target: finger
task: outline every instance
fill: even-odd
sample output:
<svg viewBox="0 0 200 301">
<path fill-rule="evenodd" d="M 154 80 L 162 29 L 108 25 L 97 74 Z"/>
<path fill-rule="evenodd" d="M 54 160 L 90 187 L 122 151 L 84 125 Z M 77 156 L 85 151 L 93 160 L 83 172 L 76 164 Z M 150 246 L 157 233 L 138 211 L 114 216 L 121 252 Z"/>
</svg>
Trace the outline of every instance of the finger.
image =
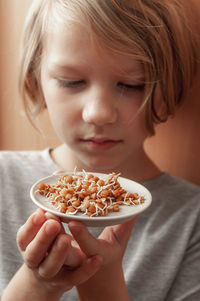
<svg viewBox="0 0 200 301">
<path fill-rule="evenodd" d="M 60 218 L 57 216 L 49 212 L 45 212 L 45 217 L 48 219 L 53 219 L 60 222 Z"/>
<path fill-rule="evenodd" d="M 21 251 L 25 251 L 26 248 L 29 243 L 33 240 L 37 233 L 40 229 L 43 224 L 46 220 L 46 218 L 43 210 L 39 209 L 31 215 L 23 226 L 20 227 L 17 234 L 17 244 L 19 248 Z"/>
<path fill-rule="evenodd" d="M 53 245 L 53 246 L 48 255 L 42 263 L 40 264 L 39 269 L 39 273 L 42 277 L 46 278 L 50 278 L 56 275 L 60 270 L 63 265 L 70 267 L 70 268 L 79 267 L 82 263 L 85 258 L 85 257 L 81 251 L 77 248 L 73 248 L 71 244 L 71 236 L 67 234 L 59 234 L 56 239 L 56 240 Z"/>
<path fill-rule="evenodd" d="M 120 245 L 125 246 L 127 245 L 129 239 L 132 232 L 134 226 L 137 219 L 137 217 L 134 217 L 133 219 L 129 221 L 122 224 L 116 225 L 117 226 L 112 226 L 113 231 L 113 235 L 114 233 L 116 239 Z"/>
<path fill-rule="evenodd" d="M 101 256 L 100 255 L 96 255 L 86 259 L 80 268 L 76 269 L 75 271 L 69 272 L 66 282 L 67 280 L 69 283 L 69 278 L 70 280 L 71 287 L 80 285 L 82 283 L 86 281 L 94 275 L 101 267 L 103 263 L 103 260 Z"/>
<path fill-rule="evenodd" d="M 80 265 L 85 258 L 83 251 L 82 253 L 81 251 L 78 244 L 77 243 L 71 236 L 66 233 L 64 227 L 61 222 L 61 229 L 60 233 L 64 233 L 66 238 L 70 241 L 70 247 L 68 248 L 67 257 L 65 260 L 65 265 L 69 266 L 70 267 L 76 267 L 80 266 Z M 60 218 L 49 212 L 46 212 L 45 215 L 48 220 L 50 219 L 54 219 L 55 220 L 60 221 Z"/>
<path fill-rule="evenodd" d="M 74 238 L 77 242 L 82 250 L 87 256 L 91 256 L 100 253 L 98 252 L 99 248 L 99 243 L 97 239 L 89 233 L 88 229 L 81 223 L 76 221 L 72 221 L 70 222 L 69 222 L 68 226 Z"/>
<path fill-rule="evenodd" d="M 38 272 L 39 272 L 40 276 L 47 279 L 55 276 L 60 270 L 64 264 L 65 261 L 68 256 L 69 249 L 71 248 L 71 244 L 70 240 L 68 236 L 63 234 L 59 234 L 56 239 L 50 252 L 43 262 L 40 264 Z"/>
<path fill-rule="evenodd" d="M 53 242 L 60 231 L 61 227 L 59 223 L 53 220 L 49 220 L 44 223 L 44 224 L 39 231 L 35 237 L 30 243 L 27 247 L 26 250 L 23 255 L 25 263 L 26 263 L 28 267 L 32 268 L 36 268 L 46 256 L 47 253 Z"/>
<path fill-rule="evenodd" d="M 45 212 L 45 216 L 47 220 L 52 219 L 57 221 L 61 223 L 61 233 L 65 233 L 65 231 L 64 227 L 61 222 L 59 217 L 49 212 Z"/>
<path fill-rule="evenodd" d="M 71 243 L 69 250 L 68 248 L 68 253 L 66 258 L 65 261 L 65 265 L 69 267 L 79 267 L 82 263 L 85 260 L 86 256 L 82 251 L 79 246 L 73 246 L 75 245 L 72 240 Z"/>
</svg>

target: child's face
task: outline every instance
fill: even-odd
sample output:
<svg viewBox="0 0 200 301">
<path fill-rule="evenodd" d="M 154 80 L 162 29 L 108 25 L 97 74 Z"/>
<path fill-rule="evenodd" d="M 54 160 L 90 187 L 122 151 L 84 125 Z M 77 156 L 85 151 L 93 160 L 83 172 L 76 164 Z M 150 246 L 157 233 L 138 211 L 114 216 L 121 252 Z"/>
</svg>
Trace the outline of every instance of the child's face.
<svg viewBox="0 0 200 301">
<path fill-rule="evenodd" d="M 56 132 L 63 142 L 69 146 L 73 151 L 75 155 L 85 166 L 94 170 L 113 170 L 123 166 L 123 164 L 128 164 L 133 156 L 138 156 L 142 150 L 142 146 L 147 134 L 145 129 L 144 114 L 142 113 L 137 114 L 144 97 L 144 71 L 142 67 L 138 62 L 124 56 L 115 54 L 105 50 L 97 48 L 92 44 L 86 31 L 79 25 L 71 24 L 68 29 L 61 26 L 55 32 L 49 33 L 44 50 L 41 67 L 41 74 L 42 86 L 44 95 L 51 120 Z"/>
</svg>

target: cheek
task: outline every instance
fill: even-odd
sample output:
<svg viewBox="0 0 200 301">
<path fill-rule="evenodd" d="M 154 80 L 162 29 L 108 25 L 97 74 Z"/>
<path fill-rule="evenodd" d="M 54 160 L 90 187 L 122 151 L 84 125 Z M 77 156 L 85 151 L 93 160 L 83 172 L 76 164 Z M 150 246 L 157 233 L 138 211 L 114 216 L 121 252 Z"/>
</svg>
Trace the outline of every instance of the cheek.
<svg viewBox="0 0 200 301">
<path fill-rule="evenodd" d="M 66 109 L 62 107 L 56 107 L 58 108 L 50 109 L 49 110 L 49 114 L 51 119 L 54 123 L 63 124 L 72 124 L 73 121 L 75 117 L 74 116 L 73 111 L 69 110 L 71 109 Z"/>
<path fill-rule="evenodd" d="M 127 139 L 130 138 L 130 139 L 133 138 L 134 140 L 141 141 L 141 142 L 145 140 L 148 135 L 148 132 L 145 125 L 145 116 L 144 112 L 139 110 L 139 106 L 137 110 L 130 109 L 129 107 L 129 110 L 125 112 L 123 112 L 122 121 L 123 126 L 125 135 L 126 135 Z"/>
<path fill-rule="evenodd" d="M 46 90 L 45 97 L 47 109 L 49 114 L 50 120 L 51 120 L 54 127 L 68 127 L 69 125 L 73 125 L 76 120 L 78 119 L 77 117 L 79 113 L 78 114 L 78 109 L 75 105 L 75 102 L 71 100 L 63 93 L 59 93 L 57 89 L 54 87 L 52 88 L 50 84 L 47 90 L 46 88 Z"/>
<path fill-rule="evenodd" d="M 140 101 L 133 101 L 133 103 L 130 102 L 128 105 L 126 102 L 126 105 L 121 107 L 120 112 L 121 120 L 123 124 L 132 127 L 139 126 L 143 128 L 143 126 L 145 123 L 145 117 L 144 110 L 141 110 L 141 105 L 142 101 L 138 100 Z"/>
<path fill-rule="evenodd" d="M 77 116 L 75 116 L 75 113 L 71 110 L 69 106 L 66 105 L 64 106 L 57 105 L 47 104 L 47 108 L 51 122 L 58 136 L 67 136 L 71 134 L 73 130 L 73 125 L 76 121 L 77 120 Z"/>
</svg>

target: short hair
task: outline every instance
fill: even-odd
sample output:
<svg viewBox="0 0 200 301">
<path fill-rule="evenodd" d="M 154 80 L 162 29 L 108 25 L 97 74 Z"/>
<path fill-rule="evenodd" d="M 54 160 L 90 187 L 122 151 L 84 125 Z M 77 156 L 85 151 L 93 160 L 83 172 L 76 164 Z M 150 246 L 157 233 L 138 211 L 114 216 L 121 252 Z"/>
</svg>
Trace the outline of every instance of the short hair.
<svg viewBox="0 0 200 301">
<path fill-rule="evenodd" d="M 19 84 L 20 90 L 24 104 L 25 111 L 30 119 L 45 108 L 45 103 L 40 80 L 40 66 L 45 37 L 52 25 L 56 26 L 57 22 L 79 22 L 87 28 L 95 42 L 108 48 L 114 52 L 128 56 L 138 60 L 144 66 L 145 74 L 145 95 L 142 107 L 145 111 L 146 127 L 150 135 L 154 135 L 154 126 L 156 123 L 165 122 L 170 115 L 174 115 L 176 109 L 182 102 L 185 95 L 192 84 L 196 70 L 197 62 L 197 49 L 196 38 L 191 31 L 186 10 L 179 0 L 87 0 L 34 0 L 30 8 L 25 24 L 22 43 Z M 162 111 L 155 103 L 155 92 L 158 84 L 162 98 Z"/>
</svg>

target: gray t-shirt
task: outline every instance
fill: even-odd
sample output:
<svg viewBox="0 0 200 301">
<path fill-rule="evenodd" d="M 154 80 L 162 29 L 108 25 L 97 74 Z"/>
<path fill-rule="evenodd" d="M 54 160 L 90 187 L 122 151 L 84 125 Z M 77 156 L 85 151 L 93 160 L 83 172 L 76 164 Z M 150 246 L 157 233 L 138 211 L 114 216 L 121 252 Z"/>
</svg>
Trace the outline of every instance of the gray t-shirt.
<svg viewBox="0 0 200 301">
<path fill-rule="evenodd" d="M 143 183 L 152 193 L 153 201 L 150 207 L 140 215 L 133 230 L 123 262 L 126 282 L 131 300 L 138 301 L 200 301 L 200 187 L 180 179 L 172 177 L 167 173 L 163 173 L 159 178 Z M 49 154 L 49 149 L 41 151 L 34 151 L 14 152 L 4 151 L 0 152 L 0 292 L 4 289 L 17 269 L 21 266 L 22 260 L 16 244 L 16 233 L 19 228 L 36 208 L 30 199 L 29 192 L 32 184 L 41 178 L 49 175 L 58 169 L 57 165 L 53 162 Z M 65 294 L 61 300 L 79 300 L 75 289 Z M 103 229 L 91 228 L 90 231 L 96 235 Z"/>
</svg>

